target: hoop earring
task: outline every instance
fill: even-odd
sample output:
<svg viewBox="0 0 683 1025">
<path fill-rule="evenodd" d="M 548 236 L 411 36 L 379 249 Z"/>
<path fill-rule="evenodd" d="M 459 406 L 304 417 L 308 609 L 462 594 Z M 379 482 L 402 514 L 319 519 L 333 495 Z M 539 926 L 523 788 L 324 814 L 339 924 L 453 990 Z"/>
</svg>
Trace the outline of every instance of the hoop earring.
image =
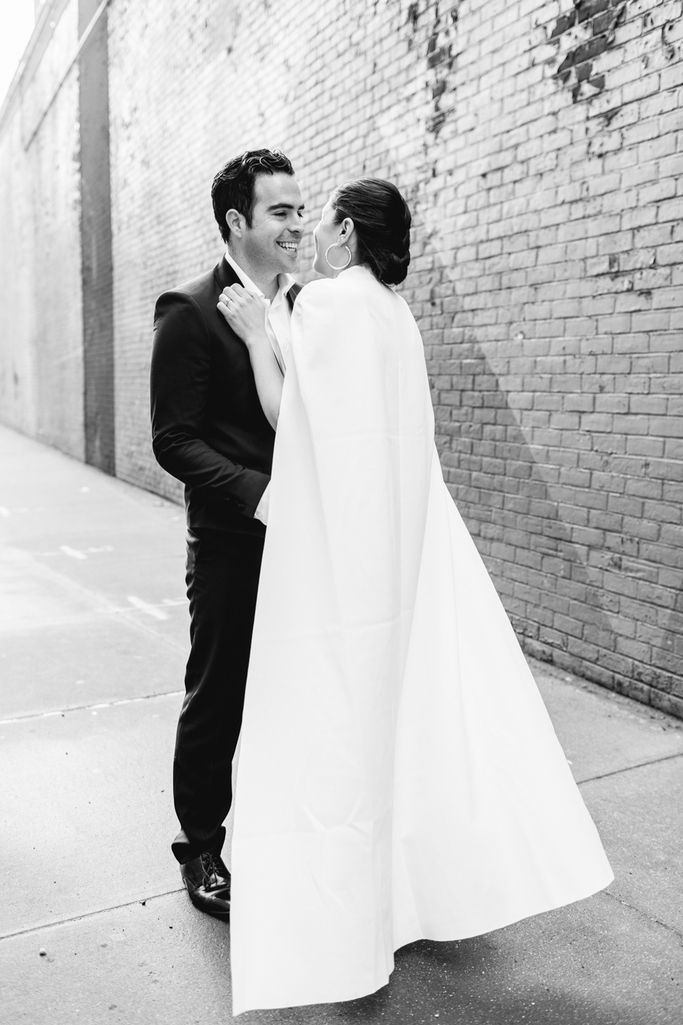
<svg viewBox="0 0 683 1025">
<path fill-rule="evenodd" d="M 341 247 L 346 249 L 348 254 L 348 260 L 343 266 L 337 267 L 330 262 L 328 254 L 332 248 L 339 246 L 339 243 L 332 243 L 327 249 L 325 253 L 325 259 L 331 269 L 340 271 L 348 267 L 352 259 L 352 254 L 350 248 L 345 244 Z"/>
</svg>

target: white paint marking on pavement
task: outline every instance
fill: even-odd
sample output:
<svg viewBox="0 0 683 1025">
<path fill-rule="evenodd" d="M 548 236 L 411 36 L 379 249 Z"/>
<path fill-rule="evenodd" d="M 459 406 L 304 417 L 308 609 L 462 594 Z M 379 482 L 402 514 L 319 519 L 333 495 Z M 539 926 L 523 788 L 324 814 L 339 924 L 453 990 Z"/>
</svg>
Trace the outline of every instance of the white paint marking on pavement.
<svg viewBox="0 0 683 1025">
<path fill-rule="evenodd" d="M 4 517 L 9 517 L 10 515 L 9 509 L 6 508 L 8 507 L 0 506 L 0 515 Z"/>
<path fill-rule="evenodd" d="M 114 551 L 112 546 L 106 545 L 97 547 L 89 547 L 82 551 L 71 548 L 68 546 L 61 546 L 59 550 L 51 551 L 44 551 L 37 553 L 42 557 L 51 557 L 58 556 L 65 553 L 75 558 L 82 559 L 86 559 L 89 554 L 95 554 Z"/>
<path fill-rule="evenodd" d="M 63 553 L 80 560 L 84 560 L 88 557 L 84 553 L 77 550 L 66 545 L 61 545 L 60 549 Z"/>
<path fill-rule="evenodd" d="M 167 613 L 155 606 L 150 604 L 135 596 L 128 595 L 127 599 L 133 606 L 159 620 L 166 620 L 169 618 Z"/>
</svg>

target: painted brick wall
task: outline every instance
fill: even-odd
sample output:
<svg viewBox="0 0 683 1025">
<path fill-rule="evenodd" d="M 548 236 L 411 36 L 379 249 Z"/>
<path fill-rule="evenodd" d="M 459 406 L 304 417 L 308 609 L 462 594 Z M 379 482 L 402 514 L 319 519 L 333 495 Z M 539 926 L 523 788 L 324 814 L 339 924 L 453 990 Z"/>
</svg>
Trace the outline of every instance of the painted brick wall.
<svg viewBox="0 0 683 1025">
<path fill-rule="evenodd" d="M 477 4 L 482 20 L 463 2 L 457 20 L 440 33 L 435 46 L 444 51 L 438 104 L 445 115 L 434 150 L 434 173 L 447 175 L 434 206 L 432 242 L 439 251 L 440 273 L 432 278 L 430 352 L 443 461 L 455 495 L 529 651 L 679 714 L 683 711 L 683 552 L 682 245 L 682 4 L 598 0 L 576 4 Z M 466 71 L 456 54 L 462 51 L 472 55 Z"/>
<path fill-rule="evenodd" d="M 34 53 L 29 67 L 32 72 L 8 100 L 0 120 L 0 385 L 0 419 L 81 459 L 84 452 L 82 400 L 83 364 L 81 337 L 78 124 L 78 70 L 69 66 L 77 45 L 77 0 L 58 4 L 59 14 L 45 50 Z"/>
<path fill-rule="evenodd" d="M 415 0 L 251 0 L 111 0 L 108 8 L 117 474 L 171 496 L 180 491 L 154 464 L 149 447 L 147 380 L 153 302 L 159 291 L 210 266 L 222 253 L 209 201 L 210 178 L 226 158 L 249 146 L 280 146 L 293 158 L 311 214 L 311 227 L 334 182 L 363 173 L 391 177 L 405 190 L 415 214 L 413 260 L 404 291 L 423 330 L 433 387 L 439 447 L 448 482 L 528 651 L 662 708 L 683 716 L 683 242 L 681 230 L 683 150 L 683 2 L 667 0 Z M 311 263 L 310 238 L 302 265 Z"/>
</svg>

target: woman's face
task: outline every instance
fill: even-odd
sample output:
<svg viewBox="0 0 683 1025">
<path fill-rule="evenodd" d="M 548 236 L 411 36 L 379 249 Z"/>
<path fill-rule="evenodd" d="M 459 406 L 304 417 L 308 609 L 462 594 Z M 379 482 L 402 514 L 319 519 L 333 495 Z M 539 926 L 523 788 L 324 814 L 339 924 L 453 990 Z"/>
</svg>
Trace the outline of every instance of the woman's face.
<svg viewBox="0 0 683 1025">
<path fill-rule="evenodd" d="M 320 220 L 314 231 L 315 253 L 313 267 L 315 271 L 327 277 L 334 278 L 337 272 L 328 263 L 325 257 L 328 248 L 339 240 L 341 225 L 335 222 L 336 214 L 330 198 L 323 209 Z M 345 264 L 348 257 L 347 251 L 342 247 L 335 247 L 329 254 L 331 262 L 341 268 Z"/>
</svg>

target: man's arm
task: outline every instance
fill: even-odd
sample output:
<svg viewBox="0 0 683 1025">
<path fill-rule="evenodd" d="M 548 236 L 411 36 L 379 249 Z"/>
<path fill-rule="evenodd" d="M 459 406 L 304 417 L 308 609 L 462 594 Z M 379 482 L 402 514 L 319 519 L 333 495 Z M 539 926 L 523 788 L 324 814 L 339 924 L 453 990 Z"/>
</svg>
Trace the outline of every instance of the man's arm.
<svg viewBox="0 0 683 1025">
<path fill-rule="evenodd" d="M 233 462 L 209 446 L 202 438 L 207 411 L 210 367 L 210 340 L 201 311 L 190 295 L 178 292 L 166 292 L 158 300 L 155 312 L 154 342 L 151 366 L 151 405 L 153 448 L 157 460 L 166 471 L 187 485 L 208 490 L 215 498 L 224 500 L 235 510 L 252 517 L 269 480 L 268 475 Z"/>
</svg>

